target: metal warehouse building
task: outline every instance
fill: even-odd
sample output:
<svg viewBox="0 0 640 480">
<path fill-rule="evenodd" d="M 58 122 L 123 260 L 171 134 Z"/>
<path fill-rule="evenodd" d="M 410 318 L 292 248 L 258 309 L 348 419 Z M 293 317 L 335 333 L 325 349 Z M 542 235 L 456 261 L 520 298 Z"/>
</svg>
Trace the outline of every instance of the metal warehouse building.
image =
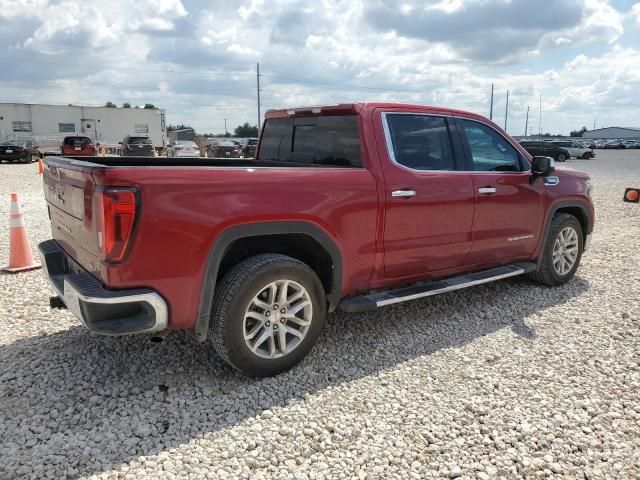
<svg viewBox="0 0 640 480">
<path fill-rule="evenodd" d="M 608 128 L 603 128 L 585 132 L 581 138 L 598 139 L 635 139 L 640 140 L 640 128 L 624 127 L 606 127 Z"/>
<path fill-rule="evenodd" d="M 0 140 L 27 138 L 32 138 L 41 143 L 49 141 L 58 141 L 67 135 L 80 134 L 88 136 L 98 143 L 115 144 L 122 141 L 126 135 L 148 135 L 156 147 L 162 147 L 166 140 L 165 111 L 160 109 L 120 108 L 76 106 L 63 106 L 35 104 L 0 103 Z"/>
</svg>

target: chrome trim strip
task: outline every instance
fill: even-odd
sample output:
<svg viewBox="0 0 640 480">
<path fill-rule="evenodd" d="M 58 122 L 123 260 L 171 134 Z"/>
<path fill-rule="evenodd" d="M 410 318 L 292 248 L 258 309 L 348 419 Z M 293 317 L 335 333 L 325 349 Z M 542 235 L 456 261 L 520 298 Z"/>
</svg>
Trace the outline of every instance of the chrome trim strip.
<svg viewBox="0 0 640 480">
<path fill-rule="evenodd" d="M 459 284 L 432 291 L 420 293 L 402 297 L 399 297 L 392 299 L 377 301 L 375 306 L 380 307 L 412 300 L 426 297 L 462 289 L 469 287 L 486 283 L 506 278 L 524 274 L 525 270 L 523 268 L 519 268 L 511 272 L 479 280 L 476 280 L 466 283 Z"/>
<path fill-rule="evenodd" d="M 412 197 L 416 195 L 416 191 L 412 190 L 397 190 L 392 192 L 391 196 L 394 197 L 406 197 L 404 198 Z"/>
</svg>

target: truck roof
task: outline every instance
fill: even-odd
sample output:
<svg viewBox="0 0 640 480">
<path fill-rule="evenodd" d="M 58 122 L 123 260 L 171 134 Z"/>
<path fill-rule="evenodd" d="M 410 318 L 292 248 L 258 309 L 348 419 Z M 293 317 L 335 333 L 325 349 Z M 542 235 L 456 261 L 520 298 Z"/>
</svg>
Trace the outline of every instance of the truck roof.
<svg viewBox="0 0 640 480">
<path fill-rule="evenodd" d="M 352 103 L 332 104 L 294 107 L 268 110 L 265 114 L 265 118 L 269 119 L 274 118 L 280 118 L 292 116 L 310 116 L 317 115 L 356 114 L 360 113 L 365 107 L 370 108 L 398 108 L 410 110 L 416 110 L 424 112 L 432 112 L 456 114 L 486 119 L 481 115 L 466 111 L 448 108 L 416 104 L 391 102 L 356 102 Z"/>
</svg>

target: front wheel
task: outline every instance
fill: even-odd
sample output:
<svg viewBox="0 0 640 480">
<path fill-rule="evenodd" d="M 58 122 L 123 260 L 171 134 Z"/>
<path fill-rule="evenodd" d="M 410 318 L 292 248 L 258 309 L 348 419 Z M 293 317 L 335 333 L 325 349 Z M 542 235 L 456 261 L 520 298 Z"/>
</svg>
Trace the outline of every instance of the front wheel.
<svg viewBox="0 0 640 480">
<path fill-rule="evenodd" d="M 239 263 L 226 274 L 216 289 L 209 329 L 209 335 L 214 347 L 220 356 L 233 367 L 249 375 L 262 377 L 275 375 L 291 368 L 301 361 L 311 350 L 319 337 L 326 317 L 326 301 L 323 286 L 314 271 L 302 262 L 282 254 L 262 254 L 247 259 Z"/>
<path fill-rule="evenodd" d="M 561 154 L 558 155 L 557 160 L 557 161 L 561 162 L 565 162 L 567 160 L 567 156 L 566 155 L 561 153 Z"/>
<path fill-rule="evenodd" d="M 572 279 L 579 265 L 584 248 L 582 227 L 577 218 L 569 214 L 561 213 L 554 216 L 550 226 L 546 242 L 540 254 L 542 256 L 538 270 L 529 275 L 536 281 L 551 286 L 561 285 Z"/>
<path fill-rule="evenodd" d="M 583 159 L 587 160 L 591 158 L 591 153 L 589 152 L 585 152 L 583 156 Z"/>
</svg>

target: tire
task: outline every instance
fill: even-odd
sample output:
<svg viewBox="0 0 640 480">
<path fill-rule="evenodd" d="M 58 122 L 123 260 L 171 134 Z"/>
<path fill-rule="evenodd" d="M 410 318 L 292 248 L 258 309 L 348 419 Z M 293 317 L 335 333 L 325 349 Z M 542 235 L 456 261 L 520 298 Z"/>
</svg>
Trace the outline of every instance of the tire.
<svg viewBox="0 0 640 480">
<path fill-rule="evenodd" d="M 321 332 L 325 321 L 327 304 L 323 287 L 315 272 L 304 263 L 282 254 L 261 254 L 244 260 L 230 270 L 216 288 L 209 328 L 209 337 L 217 353 L 234 368 L 248 375 L 260 377 L 272 376 L 290 369 L 298 363 L 311 351 Z M 287 289 L 289 299 L 301 293 L 301 298 L 283 306 L 277 304 L 282 291 L 283 282 L 289 282 Z M 283 353 L 280 334 L 285 336 L 285 346 L 291 350 Z M 281 318 L 282 313 L 288 308 L 292 311 L 299 306 L 298 311 Z M 276 289 L 272 298 L 269 287 L 275 284 Z M 268 310 L 255 304 L 269 305 Z M 290 330 L 296 330 L 298 334 L 292 335 Z M 245 333 L 250 337 L 247 341 Z M 260 343 L 261 338 L 267 338 Z"/>
<path fill-rule="evenodd" d="M 560 153 L 559 155 L 558 153 L 557 160 L 559 162 L 565 162 L 567 160 L 567 156 L 564 154 Z"/>
<path fill-rule="evenodd" d="M 588 160 L 591 158 L 591 153 L 587 152 L 585 152 L 582 157 L 583 159 Z"/>
<path fill-rule="evenodd" d="M 564 213 L 560 213 L 555 215 L 550 224 L 546 242 L 541 253 L 542 257 L 538 270 L 529 275 L 536 282 L 551 286 L 556 286 L 564 284 L 573 278 L 580 262 L 584 247 L 584 239 L 581 225 L 577 218 L 572 215 Z M 554 248 L 556 248 L 556 240 L 562 245 L 562 238 L 559 236 L 568 230 L 566 229 L 572 229 L 576 236 L 575 241 L 576 255 L 573 259 L 573 263 L 567 271 L 562 270 L 568 266 L 563 261 L 557 262 L 558 255 L 554 256 Z M 559 254 L 567 261 L 572 255 Z M 564 266 L 559 268 L 559 263 Z M 574 242 L 569 243 L 571 246 Z"/>
</svg>

